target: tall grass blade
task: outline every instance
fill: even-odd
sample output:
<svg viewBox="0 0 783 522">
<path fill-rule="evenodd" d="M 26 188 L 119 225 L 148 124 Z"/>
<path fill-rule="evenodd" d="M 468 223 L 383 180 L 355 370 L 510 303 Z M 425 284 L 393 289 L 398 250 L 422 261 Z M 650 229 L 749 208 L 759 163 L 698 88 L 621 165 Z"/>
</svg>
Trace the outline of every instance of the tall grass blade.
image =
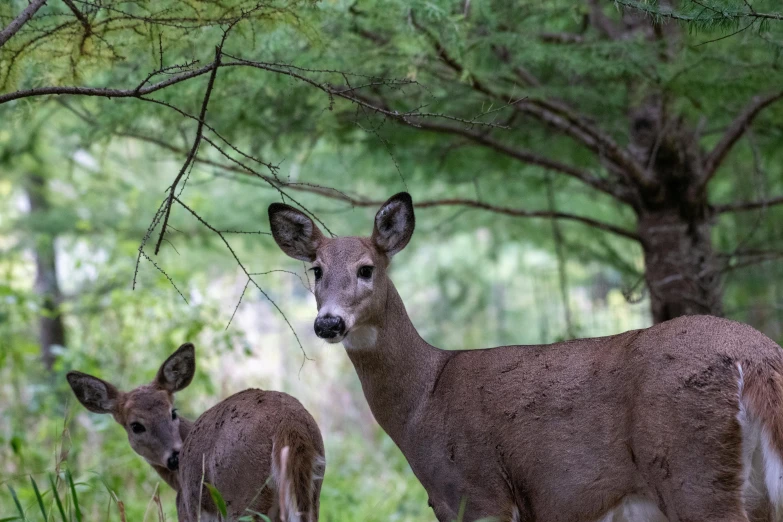
<svg viewBox="0 0 783 522">
<path fill-rule="evenodd" d="M 69 468 L 66 472 L 66 478 L 70 488 L 71 494 L 73 501 L 74 511 L 77 522 L 82 522 L 82 514 L 80 508 L 73 478 Z"/>
<path fill-rule="evenodd" d="M 20 515 L 19 519 L 23 521 L 27 521 L 25 514 L 17 495 L 15 491 L 9 483 L 7 486 L 10 492 L 15 504 Z"/>
<path fill-rule="evenodd" d="M 31 474 L 30 478 L 37 501 L 40 509 L 43 516 L 43 521 L 46 522 L 48 519 L 44 505 L 43 499 L 36 482 Z"/>
<path fill-rule="evenodd" d="M 213 501 L 216 505 L 221 515 L 225 518 L 227 517 L 227 507 L 225 501 L 220 493 L 216 487 L 211 484 L 205 482 L 204 485 L 208 488 L 211 497 Z"/>
<path fill-rule="evenodd" d="M 52 493 L 55 500 L 55 503 L 60 513 L 62 522 L 68 522 L 57 488 L 56 483 L 54 476 L 50 474 L 49 477 L 52 489 Z"/>
</svg>

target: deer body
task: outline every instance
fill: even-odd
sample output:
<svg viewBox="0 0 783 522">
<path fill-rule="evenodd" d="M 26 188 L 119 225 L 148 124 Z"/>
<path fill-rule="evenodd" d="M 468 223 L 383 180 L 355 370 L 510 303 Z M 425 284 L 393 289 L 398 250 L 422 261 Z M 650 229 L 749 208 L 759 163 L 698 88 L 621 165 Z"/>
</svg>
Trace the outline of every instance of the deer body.
<svg viewBox="0 0 783 522">
<path fill-rule="evenodd" d="M 218 489 L 226 501 L 230 520 L 235 520 L 243 515 L 248 515 L 246 508 L 270 515 L 274 521 L 280 512 L 280 502 L 289 504 L 282 509 L 287 514 L 285 521 L 316 522 L 318 518 L 321 479 L 324 471 L 324 450 L 320 432 L 314 420 L 297 399 L 284 393 L 251 389 L 233 395 L 199 416 L 184 444 L 180 460 L 179 478 L 181 485 L 177 500 L 178 512 L 182 520 L 197 521 L 200 494 L 200 512 L 217 515 L 217 511 L 207 490 L 200 492 L 202 479 Z M 281 466 L 282 451 L 286 447 L 287 453 L 285 466 Z"/>
<path fill-rule="evenodd" d="M 184 344 L 162 365 L 155 380 L 126 393 L 121 392 L 108 382 L 80 372 L 70 372 L 67 378 L 79 401 L 92 412 L 111 413 L 115 420 L 126 429 L 131 445 L 177 493 L 177 511 L 180 522 L 219 521 L 219 512 L 203 482 L 213 485 L 226 501 L 228 520 L 259 513 L 266 514 L 275 522 L 316 522 L 318 518 L 320 487 L 325 465 L 323 443 L 317 424 L 298 400 L 284 393 L 251 389 L 233 395 L 209 409 L 193 423 L 178 416 L 173 408 L 173 395 L 189 384 L 195 371 L 195 354 L 192 344 Z"/>
<path fill-rule="evenodd" d="M 687 317 L 619 335 L 538 346 L 512 346 L 473 350 L 443 351 L 429 345 L 418 335 L 393 284 L 386 275 L 389 257 L 405 246 L 413 230 L 413 209 L 407 194 L 392 197 L 378 213 L 372 238 L 324 238 L 308 218 L 289 206 L 270 206 L 273 235 L 285 253 L 314 263 L 319 314 L 314 329 L 326 341 L 343 343 L 359 377 L 366 398 L 377 421 L 399 447 L 427 491 L 436 516 L 442 522 L 455 520 L 463 503 L 466 522 L 490 516 L 502 521 L 742 521 L 781 520 L 783 500 L 783 357 L 777 344 L 747 325 L 712 317 Z"/>
</svg>

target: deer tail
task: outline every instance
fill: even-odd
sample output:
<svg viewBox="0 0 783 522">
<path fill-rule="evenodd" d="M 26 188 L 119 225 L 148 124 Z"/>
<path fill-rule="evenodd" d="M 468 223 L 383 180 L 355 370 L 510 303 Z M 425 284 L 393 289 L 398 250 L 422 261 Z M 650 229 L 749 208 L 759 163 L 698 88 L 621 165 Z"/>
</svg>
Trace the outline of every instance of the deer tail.
<svg viewBox="0 0 783 522">
<path fill-rule="evenodd" d="M 763 482 L 772 510 L 772 520 L 783 521 L 783 365 L 779 359 L 772 359 L 744 367 L 738 363 L 740 402 L 740 424 L 748 424 L 744 419 L 756 420 L 758 428 L 757 440 L 763 461 Z M 745 447 L 744 451 L 752 451 L 751 447 Z"/>
<path fill-rule="evenodd" d="M 282 522 L 315 522 L 318 518 L 318 496 L 316 486 L 316 482 L 323 479 L 324 457 L 319 455 L 311 442 L 294 431 L 279 436 L 273 445 L 273 459 L 272 476 L 278 496 L 277 502 L 279 515 Z"/>
</svg>

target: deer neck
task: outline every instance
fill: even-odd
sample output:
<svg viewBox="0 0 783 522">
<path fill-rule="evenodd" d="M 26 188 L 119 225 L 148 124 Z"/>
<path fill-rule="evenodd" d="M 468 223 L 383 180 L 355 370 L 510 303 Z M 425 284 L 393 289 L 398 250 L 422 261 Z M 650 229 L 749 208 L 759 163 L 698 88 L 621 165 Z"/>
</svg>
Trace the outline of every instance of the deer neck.
<svg viewBox="0 0 783 522">
<path fill-rule="evenodd" d="M 151 464 L 153 468 L 162 479 L 173 489 L 178 493 L 180 490 L 180 486 L 178 478 L 178 471 L 172 471 L 165 467 Z M 180 415 L 179 430 L 181 439 L 184 443 L 193 426 L 193 422 L 181 416 Z"/>
<path fill-rule="evenodd" d="M 416 408 L 425 404 L 433 381 L 446 353 L 426 343 L 419 335 L 406 312 L 404 304 L 393 284 L 389 281 L 385 310 L 378 324 L 359 328 L 352 332 L 344 339 L 343 343 L 361 382 L 364 394 L 375 418 L 390 437 L 399 445 L 406 435 L 405 429 Z"/>
</svg>

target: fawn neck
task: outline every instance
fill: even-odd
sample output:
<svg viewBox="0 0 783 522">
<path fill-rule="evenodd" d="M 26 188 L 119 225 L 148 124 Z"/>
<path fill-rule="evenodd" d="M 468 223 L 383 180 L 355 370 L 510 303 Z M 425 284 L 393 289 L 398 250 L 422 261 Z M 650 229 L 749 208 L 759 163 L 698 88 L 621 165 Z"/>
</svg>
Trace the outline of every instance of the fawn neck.
<svg viewBox="0 0 783 522">
<path fill-rule="evenodd" d="M 404 436 L 404 429 L 416 407 L 425 403 L 430 392 L 431 384 L 447 353 L 428 344 L 419 336 L 406 311 L 402 300 L 393 284 L 389 281 L 384 314 L 380 324 L 373 327 L 374 331 L 367 332 L 371 327 L 362 327 L 360 331 L 350 334 L 343 343 L 359 377 L 366 398 L 373 414 L 381 426 L 398 445 Z"/>
<path fill-rule="evenodd" d="M 173 489 L 178 492 L 180 491 L 180 486 L 178 478 L 178 471 L 172 471 L 165 467 L 156 465 L 152 465 L 153 468 L 162 479 Z M 184 443 L 193 426 L 193 422 L 181 416 L 179 418 L 179 430 L 181 439 Z"/>
</svg>

